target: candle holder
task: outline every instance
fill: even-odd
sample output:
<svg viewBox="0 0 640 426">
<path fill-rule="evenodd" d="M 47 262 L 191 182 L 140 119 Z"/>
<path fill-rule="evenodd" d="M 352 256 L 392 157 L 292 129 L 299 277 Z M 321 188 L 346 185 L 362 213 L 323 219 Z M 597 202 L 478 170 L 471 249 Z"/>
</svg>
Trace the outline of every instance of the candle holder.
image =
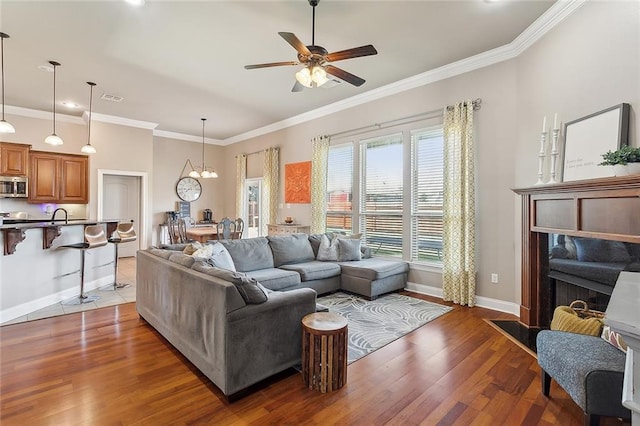
<svg viewBox="0 0 640 426">
<path fill-rule="evenodd" d="M 538 156 L 538 180 L 535 185 L 540 185 L 545 183 L 543 180 L 543 176 L 545 153 L 545 144 L 547 131 L 541 132 L 540 145 L 540 150 Z"/>
<path fill-rule="evenodd" d="M 556 176 L 556 167 L 558 152 L 558 142 L 560 130 L 556 128 L 553 131 L 552 137 L 551 160 L 550 179 L 548 183 L 557 183 Z"/>
</svg>

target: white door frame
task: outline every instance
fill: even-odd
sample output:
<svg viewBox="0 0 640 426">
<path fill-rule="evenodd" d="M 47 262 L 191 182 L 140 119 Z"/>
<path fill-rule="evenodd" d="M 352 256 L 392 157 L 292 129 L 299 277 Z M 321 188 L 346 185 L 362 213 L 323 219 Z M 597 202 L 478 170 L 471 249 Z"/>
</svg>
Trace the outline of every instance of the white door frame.
<svg viewBox="0 0 640 426">
<path fill-rule="evenodd" d="M 129 176 L 140 177 L 140 192 L 141 196 L 140 205 L 140 223 L 138 227 L 140 243 L 140 249 L 145 249 L 148 247 L 147 240 L 147 221 L 148 199 L 148 174 L 143 172 L 103 169 L 98 169 L 98 173 L 97 177 L 98 181 L 97 196 L 97 217 L 99 221 L 104 220 L 103 215 L 103 195 L 104 175 Z"/>
</svg>

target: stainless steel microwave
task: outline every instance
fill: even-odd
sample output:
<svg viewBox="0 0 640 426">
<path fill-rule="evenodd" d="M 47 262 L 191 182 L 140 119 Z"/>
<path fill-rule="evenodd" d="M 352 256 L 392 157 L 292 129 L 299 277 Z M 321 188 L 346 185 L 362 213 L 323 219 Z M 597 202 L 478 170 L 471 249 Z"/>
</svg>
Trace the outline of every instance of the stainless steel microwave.
<svg viewBox="0 0 640 426">
<path fill-rule="evenodd" d="M 28 178 L 26 177 L 4 176 L 0 176 L 0 198 L 28 198 Z"/>
</svg>

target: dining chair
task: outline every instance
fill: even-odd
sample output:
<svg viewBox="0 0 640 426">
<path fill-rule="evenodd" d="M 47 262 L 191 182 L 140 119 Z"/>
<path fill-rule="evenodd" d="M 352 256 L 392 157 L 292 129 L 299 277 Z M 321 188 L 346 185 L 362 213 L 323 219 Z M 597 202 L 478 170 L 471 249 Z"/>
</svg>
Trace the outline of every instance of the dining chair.
<svg viewBox="0 0 640 426">
<path fill-rule="evenodd" d="M 235 222 L 236 224 L 236 229 L 237 239 L 241 239 L 242 237 L 243 232 L 244 228 L 244 222 L 242 218 L 237 218 Z"/>
<path fill-rule="evenodd" d="M 218 222 L 217 227 L 217 236 L 218 240 L 222 240 L 235 239 L 237 238 L 236 226 L 236 222 L 232 221 L 229 217 L 225 217 Z"/>
<path fill-rule="evenodd" d="M 177 244 L 190 242 L 186 234 L 186 226 L 185 222 L 183 218 L 177 218 L 175 219 L 169 219 L 167 224 L 168 228 L 169 240 L 171 244 Z"/>
</svg>

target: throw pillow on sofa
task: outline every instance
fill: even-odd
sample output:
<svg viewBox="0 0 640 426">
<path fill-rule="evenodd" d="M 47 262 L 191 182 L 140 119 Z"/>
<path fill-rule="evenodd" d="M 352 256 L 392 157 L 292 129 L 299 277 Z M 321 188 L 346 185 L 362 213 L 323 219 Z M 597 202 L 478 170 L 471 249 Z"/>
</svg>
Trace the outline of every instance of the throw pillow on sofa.
<svg viewBox="0 0 640 426">
<path fill-rule="evenodd" d="M 361 239 L 354 239 L 338 238 L 338 261 L 342 262 L 347 261 L 356 261 L 362 259 L 361 248 Z"/>
<path fill-rule="evenodd" d="M 198 250 L 203 248 L 203 244 L 197 241 L 193 241 L 195 242 L 189 243 L 184 247 L 183 252 L 184 254 L 188 255 L 192 255 Z"/>
<path fill-rule="evenodd" d="M 175 263 L 179 264 L 188 268 L 190 268 L 193 264 L 195 260 L 192 256 L 183 254 L 184 253 L 178 252 L 173 252 L 170 256 L 168 260 Z"/>
<path fill-rule="evenodd" d="M 198 258 L 208 258 L 212 256 L 213 252 L 213 245 L 209 244 L 205 244 L 197 243 L 201 246 L 195 250 L 191 253 L 192 256 Z M 188 253 L 183 252 L 183 253 L 188 254 Z M 198 246 L 194 246 L 194 248 L 196 247 Z"/>
<path fill-rule="evenodd" d="M 207 262 L 213 266 L 231 271 L 236 272 L 236 268 L 233 260 L 229 252 L 224 245 L 219 243 L 214 243 L 216 244 L 210 245 L 211 249 L 211 255 L 207 258 Z"/>
<path fill-rule="evenodd" d="M 322 234 L 320 238 L 320 244 L 318 248 L 316 259 L 320 261 L 338 261 L 338 239 L 334 237 L 330 242 L 329 239 L 326 235 Z"/>
<path fill-rule="evenodd" d="M 294 234 L 290 235 L 268 236 L 269 245 L 273 254 L 274 266 L 276 268 L 282 265 L 301 263 L 311 261 L 315 259 L 313 250 L 306 234 Z"/>
<path fill-rule="evenodd" d="M 233 283 L 244 300 L 248 304 L 260 304 L 266 302 L 268 299 L 268 292 L 258 281 L 253 278 L 246 277 L 244 273 L 235 272 L 230 270 L 211 266 L 209 264 L 202 261 L 196 261 L 192 267 L 195 270 L 224 280 Z"/>
</svg>

